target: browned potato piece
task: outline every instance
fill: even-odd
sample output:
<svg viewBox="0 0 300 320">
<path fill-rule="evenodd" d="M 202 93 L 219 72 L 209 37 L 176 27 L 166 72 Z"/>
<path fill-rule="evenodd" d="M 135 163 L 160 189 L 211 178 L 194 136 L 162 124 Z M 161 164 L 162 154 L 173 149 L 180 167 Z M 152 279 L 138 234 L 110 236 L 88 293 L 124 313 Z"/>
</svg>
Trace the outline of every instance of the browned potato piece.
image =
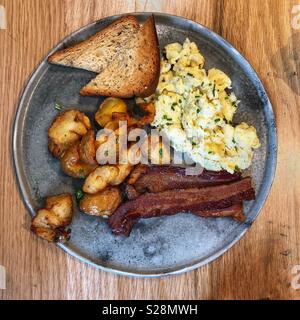
<svg viewBox="0 0 300 320">
<path fill-rule="evenodd" d="M 130 127 L 134 126 L 141 127 L 154 121 L 155 113 L 155 107 L 153 103 L 141 103 L 143 104 L 139 104 L 139 107 L 144 113 L 143 117 L 139 119 L 135 118 L 131 116 L 127 113 L 121 112 L 113 112 L 112 117 L 113 123 L 121 121 L 127 121 L 127 126 Z"/>
<path fill-rule="evenodd" d="M 56 226 L 57 227 L 62 227 L 70 224 L 72 219 L 73 205 L 73 203 L 72 198 L 70 194 L 62 194 L 60 195 L 47 197 L 46 202 L 46 209 L 54 213 L 57 218 L 58 218 L 59 222 Z"/>
<path fill-rule="evenodd" d="M 139 121 L 139 125 L 142 126 L 143 126 L 150 123 L 154 121 L 155 113 L 155 107 L 153 103 L 142 103 L 138 105 L 139 107 L 145 114 Z"/>
<path fill-rule="evenodd" d="M 114 131 L 118 130 L 119 126 L 119 121 L 112 120 L 110 121 L 105 125 L 105 129 L 108 129 Z"/>
<path fill-rule="evenodd" d="M 112 115 L 112 119 L 114 120 L 110 122 L 114 123 L 118 123 L 117 124 L 121 121 L 125 121 L 127 122 L 127 126 L 129 127 L 138 125 L 139 120 L 130 116 L 128 113 L 114 112 Z"/>
<path fill-rule="evenodd" d="M 58 234 L 57 230 L 48 228 L 38 227 L 31 226 L 31 230 L 37 235 L 41 238 L 48 241 L 49 242 L 59 242 L 61 238 L 62 239 L 61 235 Z"/>
<path fill-rule="evenodd" d="M 131 171 L 133 167 L 129 162 L 128 164 L 106 165 L 100 166 L 90 173 L 86 179 L 82 188 L 84 192 L 91 194 L 95 194 L 105 189 L 106 187 L 120 184 L 124 181 Z"/>
<path fill-rule="evenodd" d="M 153 135 L 148 137 L 147 142 L 148 148 L 146 148 L 146 143 L 142 148 L 142 155 L 146 160 L 148 157 L 148 161 L 152 164 L 159 165 L 167 164 L 170 164 L 171 160 L 171 157 L 170 146 L 164 143 L 160 136 L 158 134 L 155 138 L 155 135 Z"/>
<path fill-rule="evenodd" d="M 134 166 L 129 163 L 125 163 L 127 164 L 118 164 L 117 166 L 118 170 L 118 174 L 110 183 L 110 185 L 118 185 L 122 183 L 130 173 L 133 167 Z"/>
<path fill-rule="evenodd" d="M 70 194 L 60 194 L 62 195 L 52 196 L 47 198 L 45 208 L 37 210 L 37 215 L 32 219 L 31 228 L 32 231 L 42 238 L 50 242 L 64 241 L 68 240 L 70 233 L 71 232 L 63 228 L 70 224 L 72 219 L 73 213 L 73 205 L 72 198 Z"/>
<path fill-rule="evenodd" d="M 40 209 L 37 211 L 37 215 L 33 218 L 32 222 L 32 226 L 35 227 L 52 228 L 56 228 L 58 225 L 59 227 L 60 219 L 54 214 L 50 210 L 44 209 Z"/>
<path fill-rule="evenodd" d="M 82 161 L 87 164 L 92 165 L 93 165 L 97 164 L 96 159 L 96 153 L 95 138 L 95 134 L 93 130 L 89 130 L 82 138 L 79 147 L 79 154 L 81 161 Z"/>
<path fill-rule="evenodd" d="M 80 210 L 90 215 L 98 216 L 107 217 L 113 214 L 113 213 L 118 207 L 121 203 L 121 193 L 119 189 L 115 187 L 107 189 L 93 195 L 89 194 L 85 194 L 80 203 Z"/>
<path fill-rule="evenodd" d="M 110 165 L 105 165 L 97 167 L 93 172 L 92 172 L 88 175 L 84 183 L 82 190 L 87 193 L 93 194 L 97 193 L 103 190 L 108 186 L 109 186 L 114 179 L 118 176 L 119 171 L 117 167 L 118 166 Z"/>
<path fill-rule="evenodd" d="M 107 123 L 111 121 L 112 119 L 112 114 L 115 112 L 127 113 L 127 107 L 124 101 L 118 98 L 109 97 L 104 100 L 99 107 L 99 108 L 95 115 L 95 119 L 98 124 L 103 127 L 105 127 Z"/>
<path fill-rule="evenodd" d="M 109 139 L 112 133 L 113 134 L 114 134 L 116 138 L 118 138 L 120 134 L 120 129 L 117 122 L 112 121 L 110 122 L 109 122 L 105 128 L 105 129 L 112 130 L 110 131 L 104 132 L 96 136 L 95 142 L 96 152 L 98 148 L 98 147 L 104 143 L 106 143 Z M 107 127 L 108 126 L 110 127 Z"/>
<path fill-rule="evenodd" d="M 77 110 L 72 109 L 64 112 L 57 116 L 52 123 L 48 131 L 48 147 L 50 152 L 56 157 L 60 157 L 67 148 L 77 141 L 80 140 L 81 136 L 85 135 L 90 128 L 91 130 L 91 126 L 89 118 L 83 113 Z"/>
<path fill-rule="evenodd" d="M 97 164 L 92 165 L 84 163 L 80 158 L 79 150 L 80 148 L 80 142 L 76 142 L 76 143 L 67 149 L 64 153 L 60 160 L 61 167 L 64 173 L 70 176 L 77 178 L 84 178 L 92 172 L 97 166 Z"/>
<path fill-rule="evenodd" d="M 106 150 L 112 150 L 112 148 L 116 148 L 115 149 L 116 160 L 118 160 L 123 152 L 126 152 L 125 148 L 126 146 L 122 147 L 119 142 L 123 137 L 124 132 L 120 128 L 115 129 L 113 132 L 115 140 L 110 139 L 114 137 L 110 135 L 100 135 L 96 138 L 95 142 L 96 150 L 96 159 L 99 164 L 104 163 L 107 161 L 107 157 L 103 151 Z M 131 131 L 135 129 L 135 127 L 129 127 L 126 133 L 124 134 L 129 134 Z M 99 147 L 104 144 L 105 144 L 105 149 L 102 148 L 102 152 L 97 151 Z M 126 141 L 127 140 L 127 136 L 125 136 Z"/>
</svg>

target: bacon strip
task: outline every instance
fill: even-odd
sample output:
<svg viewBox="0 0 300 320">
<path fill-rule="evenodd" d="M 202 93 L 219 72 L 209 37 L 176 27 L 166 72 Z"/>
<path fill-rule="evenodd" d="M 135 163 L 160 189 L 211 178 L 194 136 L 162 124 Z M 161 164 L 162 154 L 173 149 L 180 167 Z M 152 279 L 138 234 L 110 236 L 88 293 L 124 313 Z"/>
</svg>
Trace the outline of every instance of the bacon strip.
<svg viewBox="0 0 300 320">
<path fill-rule="evenodd" d="M 140 193 L 135 189 L 133 185 L 127 184 L 126 184 L 124 189 L 123 190 L 123 191 L 125 195 L 128 200 L 133 200 L 139 197 L 140 195 Z"/>
<path fill-rule="evenodd" d="M 206 218 L 209 217 L 231 217 L 235 220 L 241 222 L 245 220 L 245 217 L 243 211 L 243 205 L 241 201 L 240 203 L 232 204 L 234 205 L 221 209 L 210 210 L 204 211 L 193 211 L 192 213 L 195 215 Z"/>
<path fill-rule="evenodd" d="M 198 175 L 186 175 L 185 168 L 170 166 L 152 166 L 138 165 L 132 172 L 127 182 L 128 184 L 133 186 L 137 193 L 135 194 L 147 192 L 156 193 L 168 190 L 177 189 L 184 189 L 195 188 L 218 185 L 237 181 L 241 179 L 240 173 L 231 174 L 225 171 L 218 172 L 205 170 Z M 133 199 L 134 192 L 132 188 L 128 188 L 127 195 L 128 199 Z"/>
<path fill-rule="evenodd" d="M 147 193 L 140 195 L 137 199 L 129 201 L 121 205 L 109 219 L 109 224 L 114 234 L 121 234 L 129 236 L 133 225 L 139 218 L 148 218 L 165 215 L 172 215 L 178 212 L 195 212 L 199 215 L 203 212 L 212 210 L 214 212 L 221 209 L 227 208 L 244 200 L 251 200 L 255 199 L 255 192 L 251 185 L 251 178 L 247 177 L 239 181 L 224 185 L 199 188 L 183 189 L 175 189 L 157 193 Z"/>
</svg>

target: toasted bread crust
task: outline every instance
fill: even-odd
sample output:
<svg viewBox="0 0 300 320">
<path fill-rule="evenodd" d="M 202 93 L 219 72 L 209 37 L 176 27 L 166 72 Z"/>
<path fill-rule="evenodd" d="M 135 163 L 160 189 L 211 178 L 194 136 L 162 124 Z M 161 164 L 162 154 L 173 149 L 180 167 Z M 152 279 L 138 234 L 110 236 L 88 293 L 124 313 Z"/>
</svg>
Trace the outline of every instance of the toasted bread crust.
<svg viewBox="0 0 300 320">
<path fill-rule="evenodd" d="M 82 41 L 72 46 L 58 51 L 48 57 L 48 62 L 53 63 L 60 64 L 59 61 L 64 58 L 73 53 L 77 50 L 82 48 L 84 46 L 98 38 L 104 36 L 112 30 L 114 30 L 118 25 L 122 25 L 126 23 L 131 23 L 134 27 L 138 28 L 139 26 L 137 19 L 133 16 L 129 15 L 120 18 L 110 24 L 96 33 L 85 40 Z"/>
<path fill-rule="evenodd" d="M 154 93 L 158 83 L 160 71 L 160 60 L 159 47 L 155 25 L 154 15 L 151 15 L 140 29 L 140 30 L 137 36 L 138 46 L 137 48 L 135 65 L 131 65 L 134 70 L 131 70 L 134 75 L 131 79 L 123 80 L 124 76 L 120 67 L 123 61 L 115 61 L 107 68 L 89 83 L 80 90 L 80 94 L 84 96 L 94 95 L 111 96 L 123 98 L 129 98 L 135 96 L 146 97 Z M 106 80 L 120 71 L 119 75 L 122 82 L 121 86 L 105 85 L 101 84 L 97 85 L 96 81 L 102 82 L 101 79 Z"/>
<path fill-rule="evenodd" d="M 48 61 L 52 63 L 89 70 L 99 74 L 80 90 L 81 95 L 96 96 L 100 95 L 105 96 L 111 96 L 123 98 L 129 98 L 135 96 L 146 97 L 154 93 L 158 83 L 160 70 L 160 60 L 159 47 L 155 25 L 154 17 L 152 14 L 140 28 L 135 16 L 125 16 L 120 18 L 87 39 L 74 45 L 74 46 L 59 51 L 48 57 Z M 110 45 L 122 31 L 123 36 L 118 41 L 118 46 L 112 47 Z M 102 50 L 102 55 L 97 53 L 98 49 Z M 106 42 L 106 34 L 108 39 L 113 39 Z M 123 39 L 130 39 L 127 42 Z"/>
<path fill-rule="evenodd" d="M 152 61 L 153 68 L 154 68 L 153 72 L 149 73 L 147 81 L 147 88 L 143 87 L 139 88 L 139 89 L 135 94 L 136 96 L 145 97 L 149 96 L 154 93 L 158 84 L 160 72 L 160 59 L 159 44 L 156 31 L 154 15 L 151 15 L 144 24 L 145 32 L 145 33 L 150 37 L 146 40 L 149 41 L 150 45 L 153 49 L 151 51 L 151 57 L 149 57 Z"/>
</svg>

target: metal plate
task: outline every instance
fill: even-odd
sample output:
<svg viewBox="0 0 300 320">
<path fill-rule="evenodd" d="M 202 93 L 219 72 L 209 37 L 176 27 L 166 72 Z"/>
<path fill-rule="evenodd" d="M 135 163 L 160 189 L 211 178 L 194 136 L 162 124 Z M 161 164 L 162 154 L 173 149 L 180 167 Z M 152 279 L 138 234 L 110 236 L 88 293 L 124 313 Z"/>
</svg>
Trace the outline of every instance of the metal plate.
<svg viewBox="0 0 300 320">
<path fill-rule="evenodd" d="M 275 172 L 277 148 L 276 129 L 272 108 L 262 84 L 250 65 L 231 45 L 219 36 L 201 25 L 183 18 L 164 14 L 155 14 L 158 36 L 161 49 L 168 43 L 177 41 L 182 43 L 186 37 L 195 42 L 206 59 L 205 68 L 217 67 L 221 69 L 231 77 L 234 91 L 241 101 L 235 118 L 236 122 L 245 121 L 256 127 L 262 146 L 255 153 L 253 164 L 250 170 L 258 199 L 246 203 L 244 207 L 247 218 L 245 223 L 239 223 L 227 218 L 215 219 L 205 219 L 186 214 L 142 220 L 135 226 L 129 238 L 113 236 L 110 231 L 105 220 L 83 214 L 76 209 L 72 226 L 72 236 L 69 243 L 59 246 L 72 255 L 103 270 L 126 275 L 153 277 L 184 272 L 201 266 L 217 258 L 238 241 L 254 221 L 263 205 L 269 192 Z M 51 65 L 44 59 L 33 74 L 24 91 L 16 114 L 13 137 L 13 152 L 16 172 L 24 202 L 31 215 L 42 205 L 44 196 L 67 192 L 74 193 L 75 188 L 81 187 L 82 182 L 66 176 L 60 171 L 59 162 L 50 155 L 47 148 L 47 130 L 52 120 L 58 114 L 53 105 L 57 102 L 65 106 L 78 108 L 92 117 L 101 98 L 87 97 L 80 97 L 79 89 L 95 75 L 90 72 Z M 120 16 L 113 16 L 101 20 L 84 27 L 63 40 L 52 52 L 84 39 L 110 23 Z M 143 23 L 150 13 L 135 13 L 138 20 Z"/>
</svg>

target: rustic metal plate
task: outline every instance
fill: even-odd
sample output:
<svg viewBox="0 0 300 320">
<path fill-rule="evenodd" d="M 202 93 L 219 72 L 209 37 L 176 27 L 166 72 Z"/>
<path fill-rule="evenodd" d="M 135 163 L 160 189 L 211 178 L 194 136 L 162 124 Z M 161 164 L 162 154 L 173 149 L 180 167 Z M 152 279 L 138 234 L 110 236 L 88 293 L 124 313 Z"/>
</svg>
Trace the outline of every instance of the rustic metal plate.
<svg viewBox="0 0 300 320">
<path fill-rule="evenodd" d="M 221 69 L 231 77 L 236 95 L 241 100 L 235 120 L 248 122 L 256 127 L 262 146 L 256 152 L 250 172 L 253 177 L 257 197 L 255 201 L 247 202 L 245 206 L 246 223 L 239 223 L 226 218 L 216 219 L 205 219 L 186 214 L 142 220 L 135 226 L 129 238 L 118 237 L 112 235 L 104 219 L 88 216 L 76 209 L 72 226 L 72 236 L 69 243 L 59 246 L 72 255 L 101 269 L 126 275 L 154 277 L 183 272 L 197 268 L 217 258 L 238 241 L 254 221 L 263 205 L 269 192 L 275 172 L 277 148 L 276 129 L 272 107 L 261 82 L 248 62 L 225 40 L 206 28 L 192 21 L 179 17 L 163 14 L 155 14 L 158 36 L 161 49 L 168 43 L 177 41 L 182 43 L 187 37 L 196 42 L 206 60 L 205 68 L 217 67 Z M 83 182 L 68 177 L 61 172 L 58 161 L 51 156 L 47 148 L 47 130 L 52 120 L 58 114 L 53 105 L 57 102 L 64 106 L 77 108 L 93 117 L 101 98 L 79 96 L 79 89 L 93 77 L 94 73 L 48 64 L 46 57 L 32 75 L 23 93 L 15 118 L 13 138 L 13 153 L 16 172 L 24 202 L 32 216 L 43 203 L 43 197 L 68 191 L 73 194 L 75 189 L 81 186 Z M 120 16 L 114 16 L 100 20 L 82 28 L 66 38 L 54 48 L 52 52 L 83 39 L 99 30 Z M 136 13 L 138 20 L 143 23 L 150 13 Z"/>
</svg>

